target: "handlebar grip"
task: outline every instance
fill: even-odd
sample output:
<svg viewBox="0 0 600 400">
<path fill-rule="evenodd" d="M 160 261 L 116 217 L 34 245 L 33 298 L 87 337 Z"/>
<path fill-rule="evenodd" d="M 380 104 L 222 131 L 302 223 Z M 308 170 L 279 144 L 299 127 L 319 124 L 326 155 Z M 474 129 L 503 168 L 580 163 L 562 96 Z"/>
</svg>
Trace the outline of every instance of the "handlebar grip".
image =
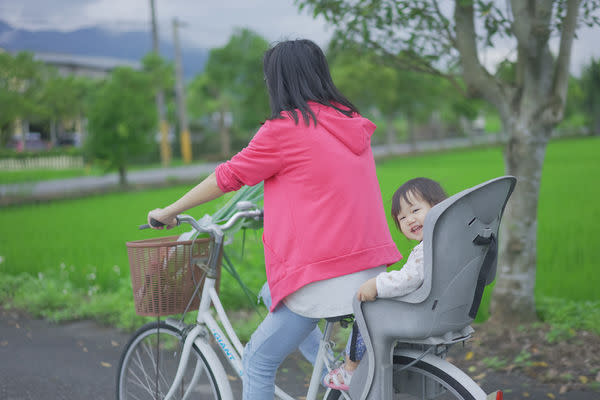
<svg viewBox="0 0 600 400">
<path fill-rule="evenodd" d="M 139 226 L 140 231 L 141 230 L 150 228 L 151 226 L 156 228 L 165 226 L 165 224 L 159 221 L 152 218 L 151 217 L 150 224 L 144 224 Z M 180 218 L 176 217 L 177 223 L 178 226 L 180 223 L 179 219 Z"/>
<path fill-rule="evenodd" d="M 159 221 L 152 218 L 151 217 L 150 224 L 151 226 L 156 228 L 164 226 L 165 224 Z"/>
</svg>

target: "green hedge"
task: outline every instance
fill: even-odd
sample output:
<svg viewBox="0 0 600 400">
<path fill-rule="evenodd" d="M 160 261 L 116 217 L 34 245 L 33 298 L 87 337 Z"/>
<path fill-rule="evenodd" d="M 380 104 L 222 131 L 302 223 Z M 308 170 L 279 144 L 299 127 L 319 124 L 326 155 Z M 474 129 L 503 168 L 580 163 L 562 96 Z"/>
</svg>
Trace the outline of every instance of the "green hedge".
<svg viewBox="0 0 600 400">
<path fill-rule="evenodd" d="M 0 149 L 0 159 L 9 159 L 13 158 L 15 159 L 38 158 L 46 157 L 63 156 L 82 156 L 83 154 L 82 149 L 73 147 L 67 147 L 63 148 L 57 148 L 48 150 L 34 151 L 27 151 L 27 150 L 19 152 L 13 149 Z"/>
</svg>

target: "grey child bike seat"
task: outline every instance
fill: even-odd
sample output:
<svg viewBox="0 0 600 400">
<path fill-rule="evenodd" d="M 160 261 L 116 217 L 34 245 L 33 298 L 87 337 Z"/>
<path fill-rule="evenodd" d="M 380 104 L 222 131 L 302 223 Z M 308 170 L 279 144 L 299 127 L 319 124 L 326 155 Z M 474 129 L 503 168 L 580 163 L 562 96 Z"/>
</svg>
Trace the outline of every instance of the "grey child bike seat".
<svg viewBox="0 0 600 400">
<path fill-rule="evenodd" d="M 366 345 L 367 351 L 351 382 L 349 395 L 353 399 L 386 399 L 391 395 L 394 346 L 397 342 L 421 345 L 433 345 L 456 343 L 469 337 L 473 330 L 470 326 L 477 312 L 484 287 L 495 279 L 496 272 L 498 231 L 504 209 L 516 183 L 516 177 L 504 176 L 483 183 L 454 195 L 433 207 L 426 216 L 423 235 L 424 257 L 424 283 L 419 289 L 407 295 L 394 298 L 380 298 L 373 302 L 359 302 L 355 297 L 353 306 L 355 318 Z"/>
</svg>

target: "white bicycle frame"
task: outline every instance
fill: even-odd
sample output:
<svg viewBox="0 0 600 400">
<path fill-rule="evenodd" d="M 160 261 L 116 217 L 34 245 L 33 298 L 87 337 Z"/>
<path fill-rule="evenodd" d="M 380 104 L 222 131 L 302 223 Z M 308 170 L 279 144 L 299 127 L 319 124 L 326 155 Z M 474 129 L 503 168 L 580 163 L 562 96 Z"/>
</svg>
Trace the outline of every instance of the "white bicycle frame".
<svg viewBox="0 0 600 400">
<path fill-rule="evenodd" d="M 215 287 L 216 280 L 212 278 L 206 278 L 204 285 L 197 318 L 197 324 L 188 334 L 185 341 L 176 375 L 171 387 L 164 400 L 169 400 L 182 380 L 193 343 L 197 346 L 205 355 L 210 366 L 214 366 L 213 362 L 221 364 L 220 359 L 215 354 L 207 340 L 202 335 L 205 326 L 211 333 L 228 362 L 240 378 L 244 375 L 241 358 L 243 347 L 230 322 L 223 307 Z M 325 355 L 328 341 L 333 323 L 328 322 L 320 345 L 306 399 L 315 400 L 319 389 L 321 372 L 326 360 Z M 223 399 L 233 399 L 230 385 L 225 375 L 225 380 L 216 379 Z M 285 400 L 295 400 L 291 396 L 275 385 L 275 395 L 279 398 Z M 215 307 L 219 320 L 225 329 L 226 335 L 222 330 L 211 312 L 211 305 Z M 200 373 L 197 365 L 190 388 L 199 377 Z M 187 398 L 188 392 L 183 398 Z"/>
<path fill-rule="evenodd" d="M 193 344 L 200 350 L 211 369 L 217 385 L 221 393 L 221 398 L 225 400 L 233 400 L 231 386 L 222 364 L 206 336 L 207 330 L 214 338 L 225 357 L 238 376 L 242 378 L 244 374 L 242 361 L 243 347 L 228 318 L 215 288 L 216 278 L 206 276 L 203 287 L 202 295 L 198 311 L 196 325 L 188 332 L 185 340 L 175 378 L 164 400 L 170 400 L 183 378 Z M 324 367 L 330 368 L 326 355 L 330 349 L 329 340 L 331 336 L 334 322 L 327 321 L 324 334 L 321 339 L 307 395 L 305 400 L 315 400 L 320 386 L 321 373 Z M 454 375 L 461 375 L 461 383 L 469 385 L 470 393 L 475 393 L 477 399 L 496 399 L 496 392 L 486 395 L 484 391 L 464 373 L 451 364 L 425 353 L 410 352 L 406 353 L 416 359 L 425 359 L 429 363 L 447 371 L 452 370 Z M 251 212 L 240 212 L 230 219 L 228 223 L 221 226 L 211 223 L 208 228 L 202 227 L 191 217 L 183 216 L 182 221 L 188 222 L 199 231 L 209 232 L 219 237 L 219 245 L 216 251 L 222 251 L 223 230 L 228 229 L 239 217 L 252 216 Z M 202 368 L 199 360 L 188 389 L 182 399 L 189 400 L 193 388 L 200 377 Z M 294 400 L 294 398 L 275 385 L 275 396 L 284 400 Z M 166 323 L 182 330 L 187 327 L 183 322 L 167 319 Z M 219 320 L 225 329 L 225 334 L 211 312 L 211 305 L 215 309 Z M 346 392 L 341 391 L 343 398 L 350 400 Z"/>
<path fill-rule="evenodd" d="M 170 400 L 183 378 L 192 347 L 195 344 L 205 357 L 208 364 L 212 367 L 223 400 L 234 399 L 227 376 L 223 372 L 221 360 L 217 356 L 209 342 L 205 337 L 204 333 L 207 328 L 214 338 L 225 357 L 238 376 L 242 378 L 244 373 L 242 361 L 243 347 L 228 318 L 215 287 L 216 279 L 207 276 L 204 282 L 197 318 L 197 323 L 186 336 L 175 378 L 164 400 Z M 305 400 L 315 400 L 320 386 L 320 378 L 323 367 L 327 365 L 326 360 L 326 355 L 332 330 L 333 322 L 327 322 L 324 334 L 321 340 L 307 395 Z M 197 365 L 188 390 L 183 399 L 187 399 L 194 382 L 200 378 L 201 366 Z M 275 385 L 275 395 L 279 398 L 285 400 L 295 400 L 291 396 Z M 222 330 L 211 312 L 211 305 L 215 308 L 219 320 L 225 329 L 226 335 Z M 181 220 L 188 222 L 198 230 L 203 231 L 191 217 L 186 217 Z M 168 320 L 167 322 L 181 329 L 186 326 L 182 323 Z M 212 225 L 213 232 L 221 233 L 221 226 Z M 344 397 L 349 400 L 348 396 L 343 392 Z M 236 218 L 232 217 L 231 221 Z"/>
</svg>

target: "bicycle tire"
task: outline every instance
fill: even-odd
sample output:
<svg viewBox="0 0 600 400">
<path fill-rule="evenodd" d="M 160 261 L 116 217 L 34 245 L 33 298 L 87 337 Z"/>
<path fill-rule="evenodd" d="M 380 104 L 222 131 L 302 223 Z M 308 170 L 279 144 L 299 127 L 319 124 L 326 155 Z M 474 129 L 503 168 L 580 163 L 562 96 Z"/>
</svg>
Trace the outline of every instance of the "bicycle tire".
<svg viewBox="0 0 600 400">
<path fill-rule="evenodd" d="M 323 398 L 323 400 L 337 400 L 344 397 L 341 396 L 341 392 L 338 390 L 332 389 L 328 389 L 325 394 Z"/>
<path fill-rule="evenodd" d="M 416 358 L 405 355 L 395 355 L 394 359 L 393 386 L 394 384 L 393 396 L 392 400 L 423 400 L 427 399 L 446 400 L 473 400 L 480 399 L 483 392 L 473 393 L 473 389 L 460 382 L 465 378 L 457 375 L 456 369 L 446 368 L 442 369 L 432 364 L 422 360 L 403 370 L 405 366 L 413 362 Z M 323 400 L 341 400 L 344 398 L 340 391 L 331 389 L 327 391 Z M 411 384 L 406 385 L 406 380 L 412 380 Z M 446 365 L 450 364 L 442 360 Z"/>
<path fill-rule="evenodd" d="M 394 399 L 414 399 L 465 400 L 476 400 L 479 396 L 471 392 L 473 390 L 461 382 L 464 378 L 458 376 L 447 369 L 442 369 L 428 362 L 421 360 L 406 369 L 402 368 L 415 361 L 414 357 L 403 355 L 394 355 Z M 404 381 L 413 379 L 413 384 L 409 386 Z M 450 364 L 442 360 L 445 364 Z"/>
<path fill-rule="evenodd" d="M 182 332 L 178 329 L 161 321 L 148 323 L 136 331 L 127 344 L 121 356 L 117 373 L 116 400 L 134 400 L 143 399 L 162 400 L 168 391 L 175 376 L 183 346 Z M 222 400 L 222 395 L 218 380 L 213 370 L 216 366 L 211 366 L 204 355 L 194 343 L 184 378 L 172 400 L 195 399 L 209 399 Z M 190 388 L 193 375 L 198 370 L 198 381 Z"/>
</svg>

